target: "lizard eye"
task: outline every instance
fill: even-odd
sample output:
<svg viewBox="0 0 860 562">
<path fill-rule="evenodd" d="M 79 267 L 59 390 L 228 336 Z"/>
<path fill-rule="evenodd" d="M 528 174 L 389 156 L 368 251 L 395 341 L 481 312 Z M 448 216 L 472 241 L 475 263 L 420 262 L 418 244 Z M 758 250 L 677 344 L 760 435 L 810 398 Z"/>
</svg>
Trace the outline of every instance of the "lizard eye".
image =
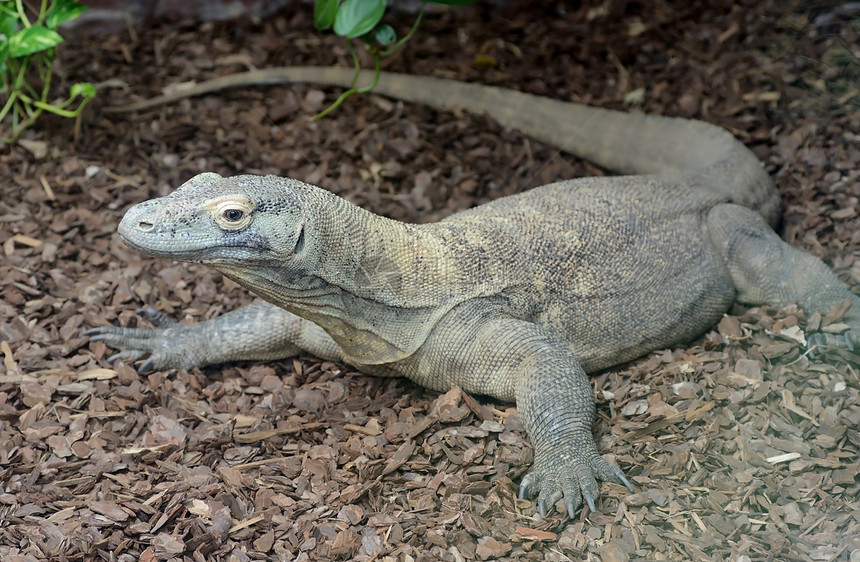
<svg viewBox="0 0 860 562">
<path fill-rule="evenodd" d="M 232 222 L 239 222 L 243 218 L 244 214 L 243 210 L 237 209 L 228 209 L 223 212 L 223 216 L 227 221 Z"/>
<path fill-rule="evenodd" d="M 239 230 L 247 226 L 252 221 L 252 207 L 249 202 L 235 199 L 229 199 L 231 200 L 221 201 L 210 207 L 210 211 L 214 220 L 221 229 L 234 231 Z"/>
</svg>

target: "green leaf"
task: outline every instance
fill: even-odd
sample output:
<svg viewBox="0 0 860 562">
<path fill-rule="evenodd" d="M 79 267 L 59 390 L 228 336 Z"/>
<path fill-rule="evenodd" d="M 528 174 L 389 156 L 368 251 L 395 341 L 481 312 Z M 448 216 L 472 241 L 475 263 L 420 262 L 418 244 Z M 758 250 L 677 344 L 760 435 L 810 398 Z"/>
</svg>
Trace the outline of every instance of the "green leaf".
<svg viewBox="0 0 860 562">
<path fill-rule="evenodd" d="M 65 22 L 76 18 L 86 11 L 87 7 L 80 5 L 76 0 L 54 0 L 48 11 L 45 23 L 48 28 L 55 29 L 61 24 Z"/>
<path fill-rule="evenodd" d="M 13 36 L 18 27 L 19 21 L 16 13 L 7 11 L 5 9 L 0 11 L 0 45 L 5 44 L 9 38 Z"/>
<path fill-rule="evenodd" d="M 317 30 L 325 30 L 330 28 L 335 22 L 335 18 L 338 12 L 339 0 L 317 0 L 315 4 L 314 13 L 314 24 Z"/>
<path fill-rule="evenodd" d="M 96 96 L 96 89 L 91 83 L 85 82 L 74 84 L 70 89 L 69 99 L 72 99 L 78 96 L 80 96 L 88 100 Z"/>
<path fill-rule="evenodd" d="M 386 0 L 346 0 L 339 8 L 334 24 L 334 32 L 338 35 L 348 38 L 358 37 L 370 31 L 383 17 L 386 6 Z"/>
<path fill-rule="evenodd" d="M 9 56 L 13 58 L 17 58 L 48 50 L 59 44 L 63 41 L 62 37 L 57 33 L 41 25 L 34 25 L 13 35 L 9 40 Z"/>
<path fill-rule="evenodd" d="M 424 0 L 425 3 L 429 3 L 447 5 L 466 5 L 471 4 L 476 2 L 478 0 Z"/>
<path fill-rule="evenodd" d="M 375 31 L 375 38 L 378 44 L 382 46 L 388 45 L 396 41 L 396 33 L 392 26 L 387 24 L 383 24 L 378 27 Z"/>
</svg>

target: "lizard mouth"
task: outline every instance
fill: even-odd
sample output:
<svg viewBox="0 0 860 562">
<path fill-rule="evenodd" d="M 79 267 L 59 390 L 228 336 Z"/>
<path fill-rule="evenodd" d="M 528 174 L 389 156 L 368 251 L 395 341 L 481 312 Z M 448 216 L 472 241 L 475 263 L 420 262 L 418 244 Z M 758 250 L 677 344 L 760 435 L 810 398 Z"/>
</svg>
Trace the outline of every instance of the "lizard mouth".
<svg viewBox="0 0 860 562">
<path fill-rule="evenodd" d="M 136 252 L 147 256 L 154 257 L 173 259 L 198 263 L 204 259 L 202 253 L 190 248 L 179 248 L 169 242 L 155 246 L 149 241 L 145 244 L 138 241 L 136 237 L 120 234 L 120 239 L 123 244 Z"/>
<path fill-rule="evenodd" d="M 250 247 L 242 243 L 230 244 L 205 244 L 189 240 L 185 241 L 162 237 L 157 243 L 151 238 L 141 242 L 137 237 L 120 234 L 120 238 L 124 245 L 137 252 L 147 256 L 170 259 L 192 263 L 204 263 L 212 266 L 241 263 L 250 266 L 256 264 L 271 264 L 272 258 L 265 249 Z"/>
<path fill-rule="evenodd" d="M 171 229 L 160 229 L 150 221 L 137 221 L 126 224 L 125 217 L 118 228 L 119 236 L 124 245 L 141 254 L 152 257 L 163 258 L 192 263 L 202 263 L 212 266 L 242 264 L 249 267 L 256 265 L 271 265 L 273 257 L 269 248 L 259 240 L 242 237 L 222 239 L 217 241 L 203 240 L 188 233 Z"/>
</svg>

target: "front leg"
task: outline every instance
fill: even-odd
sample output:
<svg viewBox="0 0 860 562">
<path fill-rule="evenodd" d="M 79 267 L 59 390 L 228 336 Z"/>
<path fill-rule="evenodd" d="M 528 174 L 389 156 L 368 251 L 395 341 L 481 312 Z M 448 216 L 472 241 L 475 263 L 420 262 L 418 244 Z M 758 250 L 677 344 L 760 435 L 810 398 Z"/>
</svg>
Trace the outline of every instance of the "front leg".
<svg viewBox="0 0 860 562">
<path fill-rule="evenodd" d="M 490 312 L 485 305 L 467 303 L 456 308 L 439 323 L 417 354 L 401 364 L 402 374 L 427 387 L 443 390 L 456 385 L 471 393 L 490 395 L 502 400 L 515 402 L 518 412 L 535 450 L 534 469 L 522 480 L 520 498 L 536 495 L 539 514 L 544 517 L 551 506 L 563 496 L 568 514 L 573 517 L 584 499 L 593 512 L 599 491 L 597 480 L 610 481 L 622 484 L 632 491 L 631 485 L 619 469 L 607 463 L 599 454 L 591 432 L 595 417 L 594 399 L 588 378 L 567 343 L 560 341 L 533 323 Z"/>
<path fill-rule="evenodd" d="M 192 368 L 243 360 L 273 360 L 294 356 L 303 350 L 327 360 L 342 361 L 343 354 L 335 342 L 318 326 L 270 303 L 258 301 L 209 321 L 188 325 L 181 325 L 167 318 L 161 313 L 152 309 L 143 309 L 138 313 L 156 325 L 155 329 L 108 327 L 95 328 L 84 332 L 93 341 L 101 341 L 122 351 L 110 357 L 107 361 L 123 360 L 134 361 L 148 354 L 148 359 L 139 367 L 141 372 L 179 368 Z"/>
<path fill-rule="evenodd" d="M 615 482 L 624 485 L 632 492 L 633 488 L 620 469 L 607 463 L 599 454 L 592 433 L 595 416 L 594 398 L 586 374 L 566 345 L 547 336 L 531 343 L 531 351 L 522 354 L 519 365 L 511 375 L 516 381 L 516 403 L 521 419 L 532 440 L 535 451 L 534 469 L 522 480 L 519 493 L 520 499 L 538 494 L 538 512 L 544 517 L 551 506 L 564 496 L 567 513 L 572 518 L 584 499 L 591 511 L 596 511 L 595 500 L 599 494 L 598 480 Z"/>
</svg>

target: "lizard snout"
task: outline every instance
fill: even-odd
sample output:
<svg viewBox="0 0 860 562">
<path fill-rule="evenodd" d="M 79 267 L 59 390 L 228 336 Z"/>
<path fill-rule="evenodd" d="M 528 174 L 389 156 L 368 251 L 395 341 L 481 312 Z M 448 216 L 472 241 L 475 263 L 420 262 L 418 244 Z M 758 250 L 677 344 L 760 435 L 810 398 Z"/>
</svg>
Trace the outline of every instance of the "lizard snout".
<svg viewBox="0 0 860 562">
<path fill-rule="evenodd" d="M 164 199 L 157 199 L 138 204 L 128 209 L 122 219 L 117 230 L 123 243 L 135 250 L 147 255 L 171 257 L 179 250 L 183 249 L 180 241 L 184 240 L 183 236 L 174 229 L 165 228 L 163 219 L 165 214 L 163 210 L 159 210 L 157 206 Z"/>
<path fill-rule="evenodd" d="M 150 233 L 156 229 L 156 221 L 153 220 L 152 205 L 152 201 L 147 201 L 136 205 L 127 210 L 120 223 L 118 230 L 120 235 L 124 237 L 129 236 L 134 237 L 136 233 Z"/>
</svg>

